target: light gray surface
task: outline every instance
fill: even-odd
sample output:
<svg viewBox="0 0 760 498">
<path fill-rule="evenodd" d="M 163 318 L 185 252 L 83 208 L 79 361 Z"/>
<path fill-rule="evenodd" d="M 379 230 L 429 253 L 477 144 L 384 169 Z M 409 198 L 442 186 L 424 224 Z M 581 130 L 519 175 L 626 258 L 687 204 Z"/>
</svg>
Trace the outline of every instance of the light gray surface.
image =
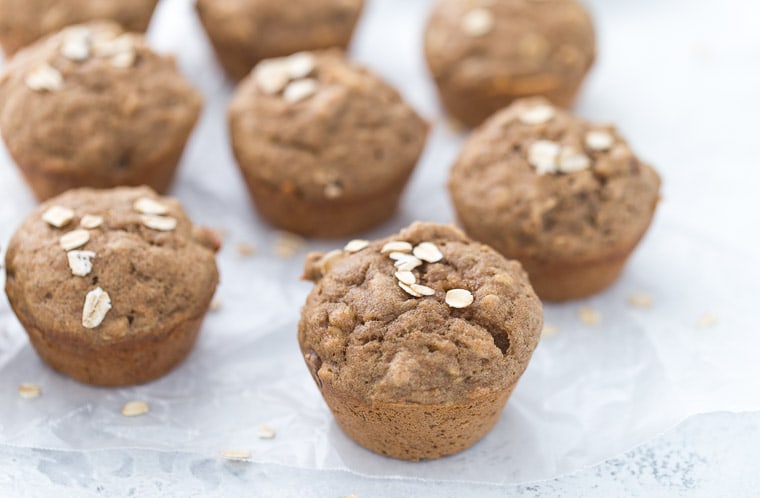
<svg viewBox="0 0 760 498">
<path fill-rule="evenodd" d="M 573 323 L 575 306 L 549 308 L 550 319 L 561 325 L 561 334 L 543 343 L 522 386 L 536 386 L 548 394 L 557 376 L 577 373 L 550 369 L 555 358 L 580 353 L 577 367 L 590 366 L 589 376 L 576 378 L 614 393 L 618 403 L 595 413 L 598 397 L 556 397 L 554 405 L 539 405 L 541 399 L 516 392 L 497 433 L 485 442 L 493 447 L 509 440 L 514 421 L 529 431 L 549 426 L 549 414 L 572 402 L 591 422 L 573 433 L 574 420 L 559 417 L 558 432 L 530 435 L 543 445 L 521 453 L 512 444 L 503 448 L 515 465 L 504 464 L 502 476 L 489 472 L 489 480 L 517 481 L 565 472 L 609 457 L 661 431 L 686 414 L 719 409 L 747 410 L 759 407 L 753 326 L 759 317 L 752 296 L 757 296 L 757 247 L 760 213 L 753 200 L 760 178 L 755 149 L 760 81 L 760 41 L 756 28 L 760 4 L 738 0 L 665 0 L 590 1 L 599 21 L 601 56 L 576 109 L 584 116 L 616 122 L 638 150 L 660 168 L 665 178 L 664 202 L 656 224 L 619 285 L 591 303 L 617 316 L 616 325 L 589 335 Z M 254 435 L 237 432 L 239 417 L 229 417 L 225 426 L 201 424 L 212 405 L 204 405 L 194 419 L 193 439 L 183 445 L 176 425 L 146 424 L 143 440 L 153 437 L 158 448 L 204 446 L 205 451 L 171 454 L 140 450 L 48 453 L 2 446 L 0 489 L 30 489 L 41 495 L 62 489 L 97 490 L 97 484 L 109 483 L 116 495 L 134 486 L 136 496 L 163 494 L 153 484 L 157 480 L 182 495 L 181 489 L 220 494 L 248 488 L 265 495 L 288 495 L 281 487 L 292 479 L 292 495 L 338 496 L 355 492 L 363 496 L 395 496 L 402 493 L 463 495 L 474 488 L 466 484 L 365 479 L 347 472 L 316 471 L 257 464 L 228 464 L 212 457 L 225 433 L 233 443 L 263 450 Z M 592 470 L 532 487 L 510 488 L 478 487 L 479 494 L 501 494 L 504 489 L 541 496 L 566 495 L 609 496 L 633 494 L 715 496 L 719 485 L 729 486 L 731 496 L 752 496 L 739 480 L 756 443 L 757 415 L 697 417 L 675 434 Z M 197 134 L 209 142 L 195 141 L 189 148 L 174 193 L 187 202 L 194 218 L 218 227 L 231 219 L 257 229 L 255 241 L 262 253 L 270 251 L 273 234 L 252 216 L 226 148 L 207 148 L 206 143 L 226 144 L 223 103 L 230 86 L 210 68 L 208 47 L 200 42 L 187 0 L 165 0 L 151 32 L 154 44 L 167 51 L 180 51 L 180 64 L 206 94 L 209 106 Z M 428 150 L 396 220 L 377 232 L 382 235 L 418 217 L 447 221 L 452 216 L 442 191 L 446 171 L 456 153 L 457 141 L 442 123 L 419 52 L 399 48 L 417 43 L 420 14 L 427 2 L 374 0 L 360 29 L 353 55 L 394 83 L 423 114 L 436 120 L 435 145 Z M 119 390 L 96 396 L 49 373 L 35 359 L 17 325 L 0 332 L 0 358 L 7 343 L 15 350 L 15 375 L 40 375 L 49 381 L 44 388 L 65 384 L 67 397 L 51 389 L 41 401 L 71 401 L 74 393 L 90 397 L 70 417 L 52 418 L 46 428 L 61 434 L 60 448 L 89 447 L 94 431 L 83 423 L 97 423 L 105 435 L 132 438 L 136 435 L 116 417 L 103 417 L 135 393 L 165 399 L 159 406 L 191 406 L 190 391 L 162 390 L 163 381 L 139 390 Z M 219 393 L 220 407 L 234 407 L 234 391 L 224 386 L 233 366 L 214 361 L 210 344 L 237 336 L 222 353 L 238 359 L 261 350 L 243 327 L 221 327 L 223 319 L 211 317 L 197 352 L 178 374 L 204 380 Z M 292 371 L 303 376 L 304 396 L 291 393 L 321 430 L 305 435 L 338 452 L 349 469 L 379 475 L 383 460 L 359 452 L 332 426 L 304 370 Z M 0 186 L 0 214 L 15 221 L 34 204 L 7 161 Z M 258 306 L 273 329 L 292 325 L 293 316 L 278 316 L 276 302 L 284 300 L 297 307 L 307 287 L 257 291 Z M 298 263 L 273 268 L 259 262 L 236 262 L 227 255 L 221 273 L 251 280 L 295 276 Z M 652 292 L 669 313 L 657 322 L 624 308 L 625 296 L 640 287 Z M 220 290 L 226 306 L 224 316 L 241 325 L 250 309 L 241 288 L 224 284 Z M 695 320 L 708 310 L 719 314 L 720 327 L 689 335 Z M 447 479 L 475 478 L 480 469 L 468 459 L 476 450 L 462 455 L 461 472 L 448 472 Z M 46 446 L 45 432 L 19 431 L 13 443 Z M 243 392 L 247 400 L 280 399 L 274 383 L 262 391 Z M 427 474 L 429 468 L 391 464 L 397 475 Z M 20 378 L 4 376 L 0 386 L 12 392 Z M 94 448 L 125 445 L 99 436 Z M 244 414 L 253 426 L 271 412 Z M 248 236 L 233 231 L 227 250 Z M 290 427 L 287 412 L 278 421 L 278 428 Z M 299 433 L 283 431 L 277 438 L 296 439 Z M 193 204 L 198 196 L 209 196 L 215 202 Z M 545 414 L 534 425 L 526 413 Z M 734 441 L 736 448 L 728 452 L 724 441 Z M 12 227 L 3 226 L 3 245 Z M 4 462 L 12 462 L 5 482 Z M 114 472 L 135 477 L 126 482 Z M 673 386 L 679 386 L 678 397 L 670 396 Z M 6 414 L 0 426 L 14 421 Z M 756 476 L 745 472 L 748 485 Z M 311 464 L 318 455 L 304 455 Z"/>
</svg>

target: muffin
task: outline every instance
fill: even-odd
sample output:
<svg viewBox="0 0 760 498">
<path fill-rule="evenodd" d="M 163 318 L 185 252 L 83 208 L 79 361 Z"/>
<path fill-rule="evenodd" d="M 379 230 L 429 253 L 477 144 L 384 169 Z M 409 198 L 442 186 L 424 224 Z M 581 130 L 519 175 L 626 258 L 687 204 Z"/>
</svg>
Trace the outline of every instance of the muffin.
<svg viewBox="0 0 760 498">
<path fill-rule="evenodd" d="M 605 289 L 617 279 L 627 259 L 650 225 L 659 199 L 660 179 L 656 171 L 637 158 L 613 126 L 589 123 L 553 106 L 541 98 L 520 100 L 496 114 L 475 131 L 465 145 L 451 172 L 449 187 L 459 219 L 469 236 L 493 247 L 507 257 L 519 260 L 527 270 L 534 288 L 542 299 L 557 301 L 586 297 Z"/>
<path fill-rule="evenodd" d="M 305 362 L 340 428 L 357 443 L 377 453 L 405 460 L 433 459 L 465 450 L 487 434 L 498 420 L 506 402 L 527 365 L 539 339 L 542 322 L 542 307 L 519 263 L 509 261 L 485 245 L 472 241 L 454 227 L 427 223 L 415 223 L 397 235 L 375 242 L 354 240 L 342 251 L 308 255 L 304 278 L 316 282 L 302 310 L 297 336 Z"/>
<path fill-rule="evenodd" d="M 369 71 L 350 63 L 342 51 L 330 50 L 313 53 L 299 53 L 288 57 L 262 61 L 237 89 L 229 107 L 229 125 L 234 153 L 256 206 L 263 217 L 276 226 L 305 236 L 338 237 L 354 233 L 375 225 L 389 218 L 396 209 L 403 190 L 425 144 L 428 126 L 402 99 L 397 92 Z"/>
<path fill-rule="evenodd" d="M 10 153 L 37 197 L 44 200 L 71 188 L 84 186 L 105 188 L 122 185 L 138 186 L 145 184 L 160 192 L 168 188 L 201 108 L 201 97 L 178 72 L 173 59 L 150 51 L 142 35 L 125 32 L 114 23 L 101 22 L 67 28 L 26 48 L 10 61 L 4 73 L 0 75 L 0 130 Z"/>
<path fill-rule="evenodd" d="M 575 0 L 440 0 L 434 8 L 426 29 L 424 46 L 428 65 L 437 85 L 442 102 L 452 116 L 466 125 L 476 126 L 493 113 L 519 98 L 534 96 L 544 96 L 560 107 L 568 107 L 572 104 L 584 78 L 595 58 L 595 33 L 591 18 L 582 4 Z"/>
<path fill-rule="evenodd" d="M 123 187 L 109 190 L 74 189 L 44 203 L 22 223 L 10 241 L 6 256 L 6 292 L 11 306 L 41 358 L 53 368 L 83 383 L 104 386 L 119 386 L 143 383 L 164 375 L 182 361 L 192 349 L 218 281 L 215 257 L 219 242 L 211 231 L 192 226 L 178 200 L 159 197 L 152 189 Z"/>
<path fill-rule="evenodd" d="M 348 45 L 364 4 L 363 0 L 292 0 L 285 2 L 274 0 L 197 0 L 196 7 L 202 24 L 208 35 L 223 68 L 234 80 L 241 80 L 260 60 L 285 56 L 302 51 L 309 51 L 336 47 L 345 49 Z"/>
<path fill-rule="evenodd" d="M 112 20 L 130 31 L 144 32 L 147 28 L 158 0 L 0 0 L 0 42 L 7 56 L 11 56 L 24 47 L 44 36 L 58 31 L 67 26 L 97 20 Z"/>
</svg>

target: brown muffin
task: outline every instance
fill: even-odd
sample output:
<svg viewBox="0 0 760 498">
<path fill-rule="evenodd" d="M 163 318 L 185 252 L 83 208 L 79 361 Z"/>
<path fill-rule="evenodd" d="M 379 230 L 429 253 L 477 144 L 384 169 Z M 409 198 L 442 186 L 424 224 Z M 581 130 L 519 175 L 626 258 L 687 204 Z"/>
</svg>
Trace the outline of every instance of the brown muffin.
<svg viewBox="0 0 760 498">
<path fill-rule="evenodd" d="M 522 262 L 538 295 L 545 300 L 564 300 L 584 297 L 601 291 L 617 279 L 627 259 L 649 226 L 659 199 L 660 178 L 652 168 L 637 158 L 613 126 L 592 124 L 552 106 L 543 98 L 521 100 L 493 116 L 472 134 L 451 172 L 449 187 L 459 219 L 469 235 L 491 246 L 506 256 Z"/>
<path fill-rule="evenodd" d="M 218 282 L 215 254 L 220 244 L 210 231 L 193 226 L 177 200 L 160 197 L 148 187 L 132 188 L 123 187 L 109 190 L 76 189 L 70 191 L 43 204 L 23 222 L 11 240 L 6 255 L 6 291 L 10 304 L 38 353 L 51 367 L 81 382 L 105 386 L 118 386 L 143 383 L 164 375 L 182 361 L 191 350 Z"/>
<path fill-rule="evenodd" d="M 262 61 L 236 91 L 229 108 L 229 125 L 234 152 L 256 206 L 263 217 L 276 226 L 307 236 L 337 237 L 358 232 L 386 220 L 396 209 L 401 194 L 425 144 L 428 126 L 401 98 L 398 93 L 370 71 L 350 63 L 339 50 L 311 53 L 299 53 L 289 57 Z"/>
<path fill-rule="evenodd" d="M 556 105 L 568 107 L 572 104 L 583 80 L 595 58 L 595 34 L 591 18 L 582 4 L 574 0 L 439 0 L 432 12 L 425 32 L 425 52 L 428 65 L 437 85 L 443 103 L 453 117 L 469 126 L 476 126 L 493 113 L 511 103 L 514 99 L 538 95 L 546 97 Z"/>
<path fill-rule="evenodd" d="M 240 81 L 260 60 L 285 56 L 302 51 L 309 51 L 336 47 L 345 49 L 348 45 L 364 4 L 364 0 L 292 0 L 284 2 L 277 0 L 197 0 L 196 7 L 201 21 L 208 35 L 221 64 L 230 77 Z"/>
<path fill-rule="evenodd" d="M 462 451 L 481 439 L 496 423 L 507 400 L 526 367 L 539 339 L 543 309 L 519 263 L 507 260 L 487 246 L 472 241 L 454 227 L 417 222 L 394 236 L 375 242 L 351 241 L 343 251 L 308 255 L 304 277 L 316 283 L 303 308 L 297 336 L 305 361 L 340 427 L 359 444 L 380 454 L 407 460 L 432 459 Z"/>
<path fill-rule="evenodd" d="M 201 108 L 201 98 L 178 72 L 173 58 L 151 52 L 142 35 L 124 32 L 114 23 L 93 23 L 68 28 L 28 47 L 11 60 L 0 80 L 0 130 L 10 153 L 38 198 L 43 200 L 75 187 L 86 186 L 104 188 L 121 185 L 148 185 L 162 193 L 168 188 Z"/>
<path fill-rule="evenodd" d="M 144 32 L 147 28 L 158 0 L 0 0 L 0 41 L 7 56 L 11 56 L 24 47 L 44 36 L 58 31 L 67 26 L 97 20 L 112 20 L 130 31 Z"/>
</svg>

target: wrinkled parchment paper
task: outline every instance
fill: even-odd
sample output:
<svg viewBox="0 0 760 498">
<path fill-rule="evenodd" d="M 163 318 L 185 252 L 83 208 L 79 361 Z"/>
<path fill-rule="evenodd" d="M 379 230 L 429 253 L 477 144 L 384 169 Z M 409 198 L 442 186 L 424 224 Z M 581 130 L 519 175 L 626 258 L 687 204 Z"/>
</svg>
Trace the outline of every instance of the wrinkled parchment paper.
<svg viewBox="0 0 760 498">
<path fill-rule="evenodd" d="M 756 332 L 758 265 L 748 242 L 757 241 L 757 214 L 748 221 L 735 216 L 752 191 L 744 185 L 725 186 L 714 164 L 744 172 L 742 177 L 757 184 L 758 174 L 741 150 L 726 148 L 727 130 L 710 120 L 693 119 L 693 101 L 677 82 L 698 73 L 704 85 L 715 83 L 720 72 L 736 67 L 716 55 L 738 40 L 707 41 L 686 25 L 679 40 L 671 40 L 668 22 L 679 14 L 676 2 L 591 2 L 596 9 L 602 47 L 599 61 L 577 109 L 584 117 L 618 122 L 635 147 L 659 168 L 665 179 L 664 199 L 653 227 L 630 262 L 622 279 L 609 291 L 583 302 L 546 306 L 546 322 L 557 330 L 545 336 L 497 426 L 486 438 L 466 452 L 436 461 L 413 464 L 380 457 L 352 443 L 336 426 L 302 362 L 295 339 L 299 309 L 311 285 L 298 281 L 306 246 L 289 259 L 277 255 L 278 233 L 255 216 L 230 154 L 224 109 L 232 88 L 219 71 L 188 0 L 164 0 L 151 29 L 151 42 L 161 51 L 178 53 L 181 68 L 206 96 L 206 107 L 172 192 L 184 202 L 193 220 L 224 231 L 226 244 L 219 257 L 222 280 L 217 296 L 222 308 L 208 315 L 197 347 L 187 361 L 168 376 L 144 386 L 110 390 L 83 386 L 50 370 L 36 356 L 4 298 L 0 304 L 0 445 L 79 450 L 130 448 L 187 451 L 212 455 L 223 449 L 250 449 L 254 461 L 317 469 L 342 469 L 365 475 L 514 483 L 552 477 L 610 457 L 663 431 L 689 415 L 715 410 L 760 410 L 756 384 L 760 368 L 756 355 L 760 341 Z M 426 73 L 420 46 L 421 30 L 430 1 L 374 0 L 368 7 L 351 54 L 393 83 L 418 110 L 435 124 L 427 149 L 395 219 L 363 236 L 370 238 L 388 235 L 416 219 L 448 222 L 454 218 L 445 189 L 446 176 L 463 137 L 445 123 Z M 4 150 L 0 154 L 0 243 L 4 247 L 19 222 L 35 204 Z M 684 63 L 675 76 L 661 78 L 656 88 L 630 82 L 644 74 L 666 74 L 676 58 Z M 149 402 L 151 413 L 134 419 L 121 416 L 120 408 L 134 398 Z M 26 401 L 17 395 L 18 384 L 31 381 L 43 387 L 43 397 Z M 589 307 L 601 313 L 600 324 L 590 327 L 578 317 L 580 307 Z M 627 301 L 635 293 L 646 293 L 654 301 L 649 309 L 634 308 Z M 309 241 L 307 248 L 328 250 L 346 242 Z M 275 439 L 259 439 L 260 423 L 276 429 Z M 740 94 L 757 87 L 758 76 L 732 89 Z M 703 112 L 731 114 L 732 110 L 705 103 Z M 697 12 L 712 15 L 705 1 L 689 5 Z M 651 42 L 634 37 L 645 22 Z M 253 244 L 255 255 L 240 255 L 240 244 Z"/>
</svg>

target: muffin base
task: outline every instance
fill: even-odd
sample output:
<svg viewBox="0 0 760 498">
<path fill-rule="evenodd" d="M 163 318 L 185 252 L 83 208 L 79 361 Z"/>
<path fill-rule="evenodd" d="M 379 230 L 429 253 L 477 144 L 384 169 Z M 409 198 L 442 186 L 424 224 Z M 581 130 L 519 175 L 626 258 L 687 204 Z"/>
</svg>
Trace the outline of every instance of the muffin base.
<svg viewBox="0 0 760 498">
<path fill-rule="evenodd" d="M 43 332 L 22 315 L 16 313 L 28 334 L 30 341 L 41 358 L 52 368 L 80 382 L 97 386 L 112 387 L 140 384 L 159 378 L 169 372 L 185 359 L 193 348 L 205 315 L 187 320 L 176 327 L 162 334 L 132 341 L 128 340 L 110 343 L 103 341 L 97 344 L 82 337 L 73 338 L 60 336 L 53 332 Z"/>
<path fill-rule="evenodd" d="M 374 401 L 369 402 L 345 396 L 335 390 L 325 382 L 322 387 L 322 395 L 342 430 L 358 444 L 374 452 L 394 458 L 413 461 L 434 459 L 460 452 L 470 447 L 486 435 L 498 421 L 514 386 L 473 399 L 465 404 L 452 404 L 436 405 Z"/>
<path fill-rule="evenodd" d="M 271 224 L 285 230 L 308 237 L 335 238 L 351 235 L 377 225 L 390 218 L 396 210 L 411 170 L 406 175 L 387 188 L 374 194 L 357 199 L 310 201 L 300 198 L 294 193 L 281 191 L 266 183 L 254 179 L 246 178 L 248 188 L 258 212 Z"/>
<path fill-rule="evenodd" d="M 186 141 L 180 147 L 174 148 L 155 161 L 148 165 L 144 165 L 141 171 L 128 175 L 115 175 L 109 179 L 97 178 L 86 175 L 68 172 L 64 170 L 52 170 L 40 164 L 34 164 L 24 159 L 23 155 L 13 151 L 10 152 L 25 180 L 37 199 L 41 202 L 60 194 L 72 188 L 87 187 L 103 189 L 121 186 L 141 186 L 146 185 L 154 189 L 157 193 L 162 194 L 167 191 L 173 180 L 183 154 Z"/>
<path fill-rule="evenodd" d="M 454 119 L 469 127 L 475 127 L 479 125 L 495 112 L 511 104 L 514 100 L 532 96 L 544 96 L 557 106 L 567 108 L 571 107 L 577 95 L 583 80 L 585 73 L 579 77 L 568 77 L 564 79 L 554 75 L 538 75 L 513 79 L 501 87 L 466 87 L 449 84 L 440 80 L 436 80 L 441 101 L 448 112 Z"/>
</svg>

